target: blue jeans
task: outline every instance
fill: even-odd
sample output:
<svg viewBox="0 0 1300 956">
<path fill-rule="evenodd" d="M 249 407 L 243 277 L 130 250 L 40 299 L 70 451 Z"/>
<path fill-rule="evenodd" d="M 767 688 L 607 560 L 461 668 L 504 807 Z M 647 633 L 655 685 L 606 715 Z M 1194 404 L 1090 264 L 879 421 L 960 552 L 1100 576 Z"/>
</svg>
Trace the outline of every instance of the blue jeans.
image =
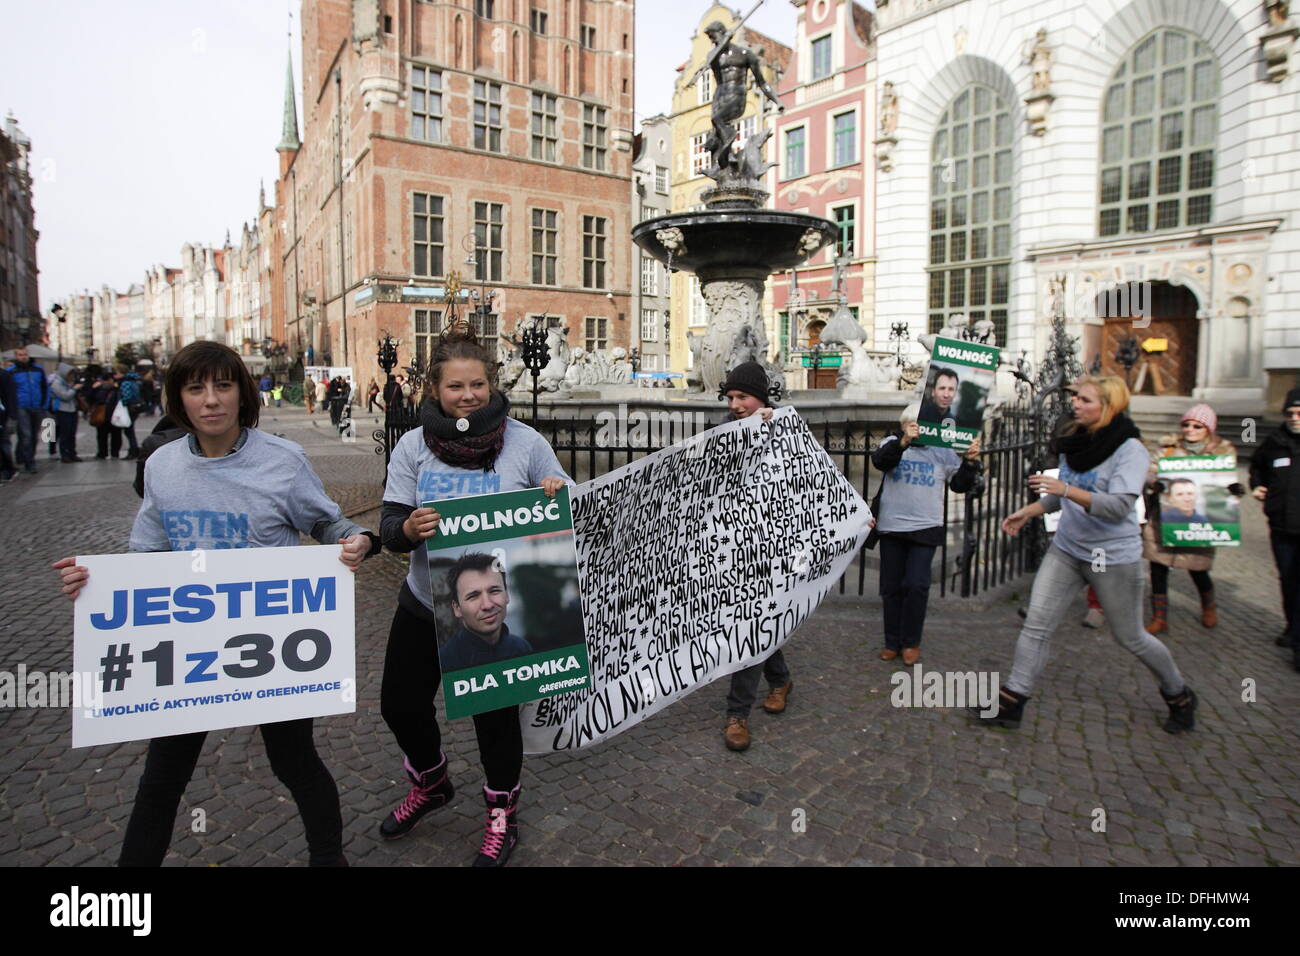
<svg viewBox="0 0 1300 956">
<path fill-rule="evenodd" d="M 35 468 L 35 449 L 38 435 L 41 429 L 41 424 L 47 414 L 44 410 L 36 409 L 18 409 L 15 414 L 18 437 L 15 452 L 15 456 L 19 465 Z"/>
<path fill-rule="evenodd" d="M 1081 585 L 1091 585 L 1101 604 L 1115 639 L 1123 647 L 1136 655 L 1157 678 L 1164 694 L 1172 696 L 1184 691 L 1185 683 L 1167 647 L 1144 629 L 1142 621 L 1143 565 L 1141 561 L 1121 565 L 1111 564 L 1095 571 L 1091 562 L 1068 556 L 1054 546 L 1048 550 L 1034 580 L 1028 612 L 1017 642 L 1012 673 L 1005 686 L 1016 693 L 1030 696 L 1046 664 L 1053 635 L 1072 607 Z"/>
<path fill-rule="evenodd" d="M 778 649 L 765 660 L 742 670 L 733 673 L 727 700 L 727 716 L 747 718 L 755 702 L 760 675 L 765 676 L 771 688 L 775 689 L 785 685 L 790 679 L 790 673 L 784 659 L 782 651 Z"/>
<path fill-rule="evenodd" d="M 919 647 L 928 606 L 928 598 L 931 582 L 931 566 L 936 547 L 917 544 L 889 534 L 882 534 L 880 538 L 880 593 L 883 601 L 884 639 L 886 648 L 897 651 Z"/>
</svg>

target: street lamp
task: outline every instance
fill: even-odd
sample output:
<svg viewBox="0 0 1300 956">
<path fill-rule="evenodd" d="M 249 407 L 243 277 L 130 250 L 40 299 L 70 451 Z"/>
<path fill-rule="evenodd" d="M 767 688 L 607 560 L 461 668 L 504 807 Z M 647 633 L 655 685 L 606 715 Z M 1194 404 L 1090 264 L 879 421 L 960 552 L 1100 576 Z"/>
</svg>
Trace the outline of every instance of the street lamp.
<svg viewBox="0 0 1300 956">
<path fill-rule="evenodd" d="M 532 423 L 535 428 L 537 421 L 537 411 L 540 371 L 549 364 L 550 356 L 547 340 L 547 331 L 545 325 L 545 316 L 537 316 L 530 328 L 524 330 L 521 336 L 521 357 L 526 369 L 532 373 Z"/>
</svg>

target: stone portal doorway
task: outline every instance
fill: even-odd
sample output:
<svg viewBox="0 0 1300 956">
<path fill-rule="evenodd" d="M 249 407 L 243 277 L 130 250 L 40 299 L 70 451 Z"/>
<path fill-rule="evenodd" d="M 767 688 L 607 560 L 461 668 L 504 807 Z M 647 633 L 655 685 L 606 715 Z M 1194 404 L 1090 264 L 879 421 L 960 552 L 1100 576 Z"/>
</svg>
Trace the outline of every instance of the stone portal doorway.
<svg viewBox="0 0 1300 956">
<path fill-rule="evenodd" d="M 1144 291 L 1130 296 L 1108 296 L 1107 291 L 1098 295 L 1097 315 L 1106 315 L 1101 344 L 1102 373 L 1107 375 L 1127 376 L 1117 357 L 1117 353 L 1125 338 L 1135 337 L 1139 346 L 1138 359 L 1126 378 L 1134 394 L 1190 396 L 1196 384 L 1199 330 L 1197 315 L 1199 306 L 1195 295 L 1184 287 L 1165 282 L 1154 282 L 1144 285 Z M 1146 311 L 1146 303 L 1137 299 L 1149 294 L 1149 324 L 1145 328 L 1134 325 L 1145 321 L 1138 311 Z"/>
</svg>

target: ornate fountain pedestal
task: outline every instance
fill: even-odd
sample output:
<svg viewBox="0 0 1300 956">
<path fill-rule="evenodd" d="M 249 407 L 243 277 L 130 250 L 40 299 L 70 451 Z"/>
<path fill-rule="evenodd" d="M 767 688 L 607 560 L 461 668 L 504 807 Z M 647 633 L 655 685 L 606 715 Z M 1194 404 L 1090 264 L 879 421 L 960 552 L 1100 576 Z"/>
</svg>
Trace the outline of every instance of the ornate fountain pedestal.
<svg viewBox="0 0 1300 956">
<path fill-rule="evenodd" d="M 710 321 L 704 336 L 690 338 L 699 388 L 709 395 L 722 385 L 729 370 L 744 361 L 757 361 L 766 368 L 772 384 L 784 387 L 783 373 L 768 361 L 768 343 L 762 319 L 763 286 L 771 273 L 791 269 L 836 239 L 837 229 L 829 220 L 805 214 L 758 208 L 753 189 L 747 195 L 740 189 L 718 189 L 707 192 L 709 205 L 705 211 L 674 214 L 649 219 L 633 227 L 633 240 L 651 256 L 672 269 L 694 273 L 699 277 L 702 295 L 709 309 Z"/>
</svg>

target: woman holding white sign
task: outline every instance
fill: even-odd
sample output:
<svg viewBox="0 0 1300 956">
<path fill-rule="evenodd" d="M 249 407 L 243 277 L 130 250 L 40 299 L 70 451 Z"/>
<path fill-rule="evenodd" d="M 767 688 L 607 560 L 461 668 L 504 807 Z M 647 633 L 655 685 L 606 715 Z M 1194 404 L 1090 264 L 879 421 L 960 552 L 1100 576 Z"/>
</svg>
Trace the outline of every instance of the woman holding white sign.
<svg viewBox="0 0 1300 956">
<path fill-rule="evenodd" d="M 421 411 L 422 426 L 405 434 L 392 451 L 385 490 L 381 531 L 384 544 L 399 554 L 413 551 L 436 534 L 441 517 L 426 501 L 541 487 L 552 498 L 563 485 L 572 484 L 546 440 L 532 428 L 509 417 L 509 399 L 495 387 L 496 366 L 468 326 L 456 325 L 444 331 L 432 356 Z M 402 750 L 412 789 L 380 826 L 381 837 L 389 840 L 406 836 L 426 814 L 447 804 L 454 794 L 433 705 L 442 680 L 436 639 L 433 590 L 428 560 L 422 555 L 411 560 L 408 576 L 400 591 L 386 651 L 381 698 L 382 713 Z M 524 749 L 517 705 L 474 715 L 473 719 L 485 776 L 486 827 L 475 867 L 504 866 L 519 838 L 516 817 Z"/>
<path fill-rule="evenodd" d="M 1152 620 L 1146 624 L 1147 633 L 1158 634 L 1167 631 L 1169 572 L 1171 568 L 1184 568 L 1188 571 L 1199 594 L 1202 608 L 1201 623 L 1206 629 L 1217 626 L 1217 607 L 1210 573 L 1216 550 L 1212 547 L 1170 547 L 1162 544 L 1161 524 L 1166 521 L 1206 521 L 1205 515 L 1196 514 L 1197 485 L 1188 479 L 1178 479 L 1162 482 L 1157 478 L 1158 458 L 1200 456 L 1235 456 L 1236 450 L 1231 442 L 1217 435 L 1217 416 L 1211 406 L 1201 403 L 1188 410 L 1180 424 L 1180 435 L 1166 435 L 1160 441 L 1160 452 L 1151 463 L 1148 475 L 1148 520 L 1142 531 L 1143 556 L 1150 564 Z M 1159 498 L 1160 490 L 1168 491 L 1172 509 L 1161 508 Z M 1234 484 L 1227 490 L 1237 496 L 1246 493 L 1242 486 Z M 1165 513 L 1182 509 L 1184 516 Z"/>
<path fill-rule="evenodd" d="M 257 386 L 237 352 L 221 343 L 200 340 L 181 349 L 172 360 L 166 380 L 166 412 L 189 436 L 158 447 L 145 468 L 144 499 L 132 529 L 129 550 L 146 552 L 299 546 L 301 532 L 323 543 L 343 545 L 340 560 L 353 571 L 379 548 L 378 537 L 343 517 L 338 506 L 329 499 L 300 446 L 256 429 L 261 405 Z M 311 717 L 260 725 L 272 771 L 289 788 L 303 818 L 312 866 L 347 865 L 342 850 L 342 823 L 337 786 L 315 749 Z M 152 739 L 119 859 L 120 866 L 159 866 L 169 846 L 179 803 L 196 765 L 207 733 L 199 732 Z M 52 565 L 61 572 L 64 592 L 74 601 L 88 579 L 88 571 L 69 556 Z M 203 515 L 223 514 L 223 521 L 203 520 Z"/>
<path fill-rule="evenodd" d="M 1074 418 L 1053 442 L 1052 450 L 1060 455 L 1059 479 L 1036 473 L 1027 480 L 1031 491 L 1045 496 L 1010 515 L 1001 525 L 1005 533 L 1015 536 L 1029 520 L 1059 509 L 1061 516 L 1055 537 L 1034 579 L 1029 609 L 1017 643 L 1011 677 L 1001 689 L 998 714 L 980 718 L 1004 727 L 1019 727 L 1025 705 L 1046 664 L 1052 636 L 1069 610 L 1081 584 L 1090 584 L 1097 594 L 1116 640 L 1141 660 L 1156 677 L 1170 714 L 1163 728 L 1170 733 L 1193 730 L 1197 697 L 1185 682 L 1166 646 L 1143 629 L 1140 610 L 1142 591 L 1141 538 L 1134 504 L 1145 486 L 1150 459 L 1137 427 L 1126 414 L 1130 390 L 1118 377 L 1088 377 L 1077 382 L 1072 399 Z"/>
</svg>

